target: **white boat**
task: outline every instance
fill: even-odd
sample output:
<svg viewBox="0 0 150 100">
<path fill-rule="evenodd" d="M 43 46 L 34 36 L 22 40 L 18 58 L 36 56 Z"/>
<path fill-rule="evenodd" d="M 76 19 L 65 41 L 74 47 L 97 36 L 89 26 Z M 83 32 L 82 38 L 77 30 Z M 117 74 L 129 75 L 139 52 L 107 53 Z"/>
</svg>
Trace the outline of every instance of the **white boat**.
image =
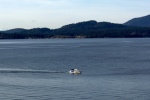
<svg viewBox="0 0 150 100">
<path fill-rule="evenodd" d="M 68 72 L 71 74 L 81 74 L 83 72 L 77 69 L 72 69 Z"/>
</svg>

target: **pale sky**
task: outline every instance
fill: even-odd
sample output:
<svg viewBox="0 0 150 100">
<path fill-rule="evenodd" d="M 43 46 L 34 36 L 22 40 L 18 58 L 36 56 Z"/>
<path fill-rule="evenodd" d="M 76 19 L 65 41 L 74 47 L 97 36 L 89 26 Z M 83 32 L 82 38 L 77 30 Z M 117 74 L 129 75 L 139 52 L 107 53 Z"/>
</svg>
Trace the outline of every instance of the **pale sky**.
<svg viewBox="0 0 150 100">
<path fill-rule="evenodd" d="M 15 28 L 24 28 L 28 29 L 32 28 L 45 27 L 52 29 L 59 28 L 64 25 L 74 23 L 80 22 L 82 21 L 95 20 L 99 22 L 104 21 L 115 23 L 123 23 L 131 19 L 131 18 L 144 16 L 150 14 L 150 0 L 0 0 L 0 30 L 4 29 L 3 30 Z"/>
</svg>

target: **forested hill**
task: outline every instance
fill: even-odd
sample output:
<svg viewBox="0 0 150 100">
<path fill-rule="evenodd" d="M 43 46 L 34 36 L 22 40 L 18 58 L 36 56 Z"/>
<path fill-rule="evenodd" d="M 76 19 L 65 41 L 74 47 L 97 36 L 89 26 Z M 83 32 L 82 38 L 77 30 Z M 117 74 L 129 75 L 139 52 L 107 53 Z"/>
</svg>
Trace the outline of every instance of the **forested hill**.
<svg viewBox="0 0 150 100">
<path fill-rule="evenodd" d="M 115 24 L 107 22 L 101 22 L 91 21 L 87 21 L 85 22 L 80 22 L 75 24 L 71 24 L 63 26 L 60 28 L 55 30 L 54 32 L 55 34 L 61 36 L 74 37 L 78 37 L 85 38 L 83 37 L 90 38 L 106 37 L 109 37 L 108 34 L 110 35 L 113 34 L 111 35 L 116 34 L 112 31 L 124 28 L 126 28 L 128 27 L 120 24 Z"/>
<path fill-rule="evenodd" d="M 52 29 L 46 28 L 35 28 L 27 30 L 25 29 L 16 29 L 5 31 L 1 31 L 0 34 L 0 38 L 3 39 L 20 39 L 37 38 L 121 38 L 138 37 L 150 37 L 150 27 L 139 27 L 127 26 L 123 24 L 119 24 L 107 22 L 97 22 L 93 20 L 90 21 L 80 22 L 79 23 L 71 24 L 63 26 L 61 28 L 50 30 Z"/>
<path fill-rule="evenodd" d="M 145 16 L 136 18 L 134 18 L 130 20 L 125 23 L 124 24 L 124 25 L 133 26 L 147 27 L 150 27 L 150 15 Z"/>
</svg>

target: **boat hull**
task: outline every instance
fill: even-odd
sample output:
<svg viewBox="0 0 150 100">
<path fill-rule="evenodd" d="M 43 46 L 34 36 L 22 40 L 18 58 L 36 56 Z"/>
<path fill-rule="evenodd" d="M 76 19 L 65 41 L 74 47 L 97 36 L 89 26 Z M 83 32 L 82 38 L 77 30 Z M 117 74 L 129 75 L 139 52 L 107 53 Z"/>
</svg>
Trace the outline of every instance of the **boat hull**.
<svg viewBox="0 0 150 100">
<path fill-rule="evenodd" d="M 70 70 L 69 73 L 72 74 L 81 74 L 82 72 L 82 71 L 75 69 L 74 70 Z"/>
</svg>

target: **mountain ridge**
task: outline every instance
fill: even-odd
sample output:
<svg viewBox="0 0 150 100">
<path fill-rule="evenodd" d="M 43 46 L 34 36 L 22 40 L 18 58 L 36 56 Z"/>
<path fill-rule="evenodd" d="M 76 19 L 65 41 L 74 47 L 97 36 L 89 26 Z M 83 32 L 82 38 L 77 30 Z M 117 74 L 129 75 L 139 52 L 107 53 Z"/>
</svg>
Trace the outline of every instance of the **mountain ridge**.
<svg viewBox="0 0 150 100">
<path fill-rule="evenodd" d="M 38 28 L 26 29 L 18 28 L 5 31 L 1 31 L 0 34 L 0 39 L 20 39 L 37 38 L 125 38 L 146 37 L 150 37 L 150 27 L 141 27 L 133 25 L 134 26 L 130 25 L 122 24 L 107 22 L 98 22 L 94 20 L 88 20 L 90 21 L 85 21 L 76 23 L 68 24 L 56 29 L 42 28 Z"/>
<path fill-rule="evenodd" d="M 150 27 L 150 15 L 147 15 L 145 16 L 134 18 L 124 23 L 124 25 L 133 26 L 147 27 Z"/>
</svg>

